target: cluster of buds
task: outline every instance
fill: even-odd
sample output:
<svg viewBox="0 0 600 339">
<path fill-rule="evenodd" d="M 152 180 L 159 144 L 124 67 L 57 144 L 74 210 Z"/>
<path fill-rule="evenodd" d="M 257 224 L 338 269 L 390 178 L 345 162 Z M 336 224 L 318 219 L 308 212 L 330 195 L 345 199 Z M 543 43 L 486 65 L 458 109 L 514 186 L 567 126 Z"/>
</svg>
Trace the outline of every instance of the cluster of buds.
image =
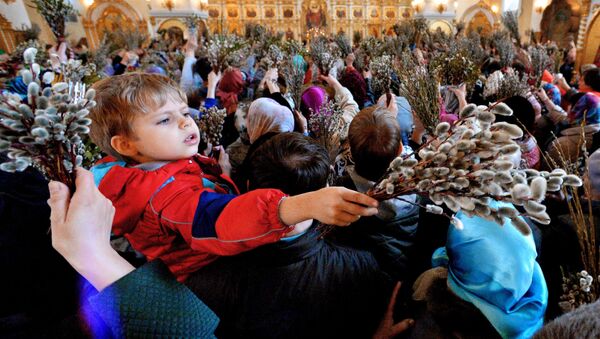
<svg viewBox="0 0 600 339">
<path fill-rule="evenodd" d="M 542 47 L 537 47 L 531 46 L 528 51 L 531 61 L 531 76 L 534 83 L 535 88 L 541 87 L 542 77 L 545 70 L 551 68 L 552 64 L 552 59 L 548 56 L 546 48 Z"/>
<path fill-rule="evenodd" d="M 277 45 L 273 44 L 269 46 L 269 47 L 265 57 L 262 59 L 266 67 L 266 69 L 274 68 L 278 68 L 283 61 L 284 59 L 284 55 L 282 51 Z"/>
<path fill-rule="evenodd" d="M 499 61 L 502 67 L 508 67 L 512 64 L 516 54 L 514 44 L 510 38 L 509 34 L 506 32 L 498 32 L 492 35 L 491 39 L 494 46 L 499 56 Z"/>
<path fill-rule="evenodd" d="M 25 66 L 21 74 L 27 87 L 27 100 L 24 104 L 17 95 L 7 94 L 0 97 L 0 152 L 7 152 L 10 160 L 0 165 L 1 170 L 11 172 L 24 170 L 31 165 L 39 169 L 48 179 L 61 181 L 74 190 L 74 168 L 81 165 L 86 150 L 81 138 L 89 133 L 89 126 L 92 122 L 87 116 L 96 103 L 94 99 L 95 91 L 91 89 L 86 92 L 85 84 L 59 82 L 50 87 L 41 88 L 54 80 L 53 72 L 46 72 L 40 82 L 40 66 L 34 61 L 37 53 L 36 48 L 27 48 L 23 54 Z"/>
<path fill-rule="evenodd" d="M 379 55 L 382 47 L 382 41 L 372 36 L 369 36 L 362 41 L 360 45 L 360 49 L 370 58 L 373 58 Z"/>
<path fill-rule="evenodd" d="M 288 93 L 290 93 L 294 101 L 296 109 L 300 107 L 301 96 L 303 91 L 305 74 L 304 64 L 300 62 L 296 62 L 294 59 L 295 55 L 291 54 L 283 61 L 280 71 L 282 75 L 286 82 L 287 88 Z"/>
<path fill-rule="evenodd" d="M 570 274 L 567 276 L 563 276 L 563 283 L 562 285 L 563 295 L 561 295 L 559 305 L 563 311 L 567 312 L 575 309 L 585 304 L 593 303 L 597 297 L 594 288 L 594 278 L 586 271 L 584 270 L 575 274 Z"/>
<path fill-rule="evenodd" d="M 526 97 L 530 89 L 528 82 L 529 76 L 526 74 L 522 76 L 512 68 L 509 67 L 504 73 L 498 71 L 489 76 L 484 89 L 483 95 L 487 98 L 508 98 L 514 96 L 519 96 Z"/>
<path fill-rule="evenodd" d="M 334 39 L 341 53 L 342 57 L 345 57 L 352 53 L 352 47 L 350 42 L 346 35 L 342 33 L 336 35 Z"/>
<path fill-rule="evenodd" d="M 305 47 L 299 41 L 295 40 L 288 40 L 283 43 L 283 48 L 288 55 L 292 57 L 296 55 L 304 55 L 306 52 Z"/>
<path fill-rule="evenodd" d="M 223 125 L 227 114 L 225 109 L 219 109 L 216 105 L 207 109 L 203 107 L 200 108 L 201 117 L 196 121 L 198 125 L 201 132 L 201 136 L 203 141 L 214 146 L 219 145 L 221 140 L 222 136 Z"/>
<path fill-rule="evenodd" d="M 523 137 L 523 132 L 518 126 L 504 122 L 495 122 L 497 115 L 512 115 L 512 111 L 505 103 L 497 103 L 489 107 L 470 104 L 461 111 L 459 120 L 453 125 L 444 122 L 437 125 L 434 138 L 425 144 L 418 150 L 419 160 L 406 157 L 398 157 L 391 164 L 385 175 L 368 193 L 371 197 L 382 200 L 415 193 L 427 196 L 437 205 L 445 205 L 454 212 L 461 211 L 469 216 L 478 216 L 503 225 L 506 217 L 525 235 L 531 231 L 521 216 L 527 216 L 541 224 L 548 224 L 550 219 L 542 202 L 545 198 L 547 192 L 559 191 L 563 186 L 582 186 L 582 180 L 576 176 L 567 174 L 561 168 L 550 172 L 528 169 L 522 170 L 515 168 L 515 157 L 520 158 L 520 146 L 513 140 Z M 511 207 L 490 208 L 491 200 L 507 202 L 523 208 L 522 213 Z M 442 209 L 430 207 L 428 211 L 442 214 Z M 456 221 L 454 226 L 461 227 Z"/>
<path fill-rule="evenodd" d="M 384 56 L 377 57 L 372 60 L 370 67 L 372 74 L 372 80 L 371 84 L 372 88 L 375 93 L 387 93 L 390 89 L 392 81 L 392 67 L 389 66 L 393 64 L 393 58 L 388 55 L 382 55 Z"/>
<path fill-rule="evenodd" d="M 92 121 L 87 116 L 91 108 L 95 106 L 95 92 L 92 88 L 85 93 L 85 85 L 61 82 L 41 90 L 38 82 L 32 81 L 28 85 L 28 95 L 27 104 L 21 103 L 18 97 L 9 94 L 1 98 L 0 107 L 0 152 L 8 152 L 9 161 L 0 165 L 0 169 L 8 172 L 21 171 L 32 165 L 39 169 L 48 179 L 61 181 L 74 189 L 74 168 L 82 164 L 85 147 L 82 141 L 82 136 L 87 135 Z"/>
<path fill-rule="evenodd" d="M 81 60 L 71 59 L 65 64 L 61 65 L 63 77 L 64 82 L 76 83 L 83 81 L 84 77 L 92 75 L 96 72 L 96 65 L 92 63 L 88 63 L 83 65 Z"/>
<path fill-rule="evenodd" d="M 235 35 L 213 35 L 207 45 L 206 50 L 208 59 L 215 72 L 223 71 L 231 66 L 239 66 L 247 53 L 247 42 L 243 39 Z"/>
<path fill-rule="evenodd" d="M 586 270 L 580 272 L 580 287 L 582 291 L 588 293 L 591 291 L 591 287 L 594 279 L 593 278 Z"/>
<path fill-rule="evenodd" d="M 343 111 L 339 105 L 334 101 L 327 98 L 316 112 L 310 109 L 310 117 L 308 122 L 308 126 L 311 134 L 328 152 L 331 160 L 334 160 L 340 148 L 340 141 L 346 132 L 346 127 L 343 118 Z"/>
<path fill-rule="evenodd" d="M 441 83 L 445 85 L 453 85 L 457 86 L 463 83 L 472 83 L 476 81 L 479 75 L 479 70 L 477 65 L 471 59 L 465 50 L 453 50 L 437 54 L 431 61 L 431 69 Z"/>
<path fill-rule="evenodd" d="M 336 63 L 340 56 L 339 48 L 334 44 L 330 43 L 327 38 L 323 37 L 316 37 L 311 41 L 310 48 L 310 53 L 313 60 L 319 69 L 322 75 L 327 76 L 334 67 Z"/>
</svg>

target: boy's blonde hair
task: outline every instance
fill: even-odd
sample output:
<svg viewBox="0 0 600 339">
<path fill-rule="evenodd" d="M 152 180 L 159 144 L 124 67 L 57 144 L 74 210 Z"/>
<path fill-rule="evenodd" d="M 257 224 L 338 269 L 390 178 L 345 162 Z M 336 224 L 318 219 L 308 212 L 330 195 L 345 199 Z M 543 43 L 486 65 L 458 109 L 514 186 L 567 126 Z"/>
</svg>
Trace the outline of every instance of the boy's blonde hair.
<svg viewBox="0 0 600 339">
<path fill-rule="evenodd" d="M 90 131 L 90 136 L 93 142 L 104 152 L 120 160 L 128 160 L 111 147 L 111 137 L 118 135 L 129 137 L 135 137 L 132 131 L 131 124 L 136 115 L 149 113 L 158 109 L 166 104 L 168 100 L 179 101 L 187 104 L 187 99 L 185 94 L 173 80 L 161 75 L 137 73 L 128 73 L 122 75 L 114 76 L 101 80 L 92 86 L 96 91 L 95 100 L 97 104 L 90 112 L 89 116 L 93 121 Z"/>
</svg>

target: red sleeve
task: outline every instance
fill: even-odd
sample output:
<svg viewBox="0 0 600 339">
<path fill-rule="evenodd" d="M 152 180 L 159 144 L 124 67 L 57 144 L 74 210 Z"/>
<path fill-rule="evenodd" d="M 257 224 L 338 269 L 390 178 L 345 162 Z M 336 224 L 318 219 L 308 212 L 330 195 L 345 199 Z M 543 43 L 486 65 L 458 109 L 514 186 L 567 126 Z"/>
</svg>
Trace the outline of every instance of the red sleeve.
<svg viewBox="0 0 600 339">
<path fill-rule="evenodd" d="M 220 255 L 234 255 L 257 247 L 262 245 L 278 241 L 293 228 L 285 225 L 280 221 L 278 214 L 279 201 L 286 195 L 279 190 L 269 189 L 255 190 L 240 196 L 217 193 L 204 189 L 191 190 L 189 188 L 170 194 L 159 194 L 151 201 L 152 211 L 158 215 L 161 226 L 175 231 L 182 235 L 194 250 Z M 165 206 L 158 209 L 153 206 L 160 205 Z M 160 201 L 162 195 L 169 197 Z M 166 187 L 162 190 L 170 190 Z"/>
</svg>

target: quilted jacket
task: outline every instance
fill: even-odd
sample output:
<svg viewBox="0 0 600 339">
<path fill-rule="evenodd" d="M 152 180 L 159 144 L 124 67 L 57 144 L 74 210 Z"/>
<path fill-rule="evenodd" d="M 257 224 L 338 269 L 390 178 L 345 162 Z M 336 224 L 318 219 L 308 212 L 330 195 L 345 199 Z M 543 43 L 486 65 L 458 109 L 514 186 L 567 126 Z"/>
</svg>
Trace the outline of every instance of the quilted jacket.
<svg viewBox="0 0 600 339">
<path fill-rule="evenodd" d="M 126 167 L 123 162 L 105 161 L 91 169 L 100 190 L 113 204 L 116 210 L 113 225 L 113 234 L 127 237 L 134 249 L 146 256 L 149 261 L 159 258 L 164 262 L 180 281 L 184 281 L 188 274 L 224 255 L 234 255 L 267 243 L 278 241 L 291 228 L 281 223 L 278 216 L 278 205 L 284 195 L 281 191 L 268 189 L 255 191 L 239 196 L 227 192 L 231 190 L 237 192 L 230 180 L 215 170 L 214 160 L 199 155 L 189 159 L 185 159 L 149 167 Z"/>
</svg>

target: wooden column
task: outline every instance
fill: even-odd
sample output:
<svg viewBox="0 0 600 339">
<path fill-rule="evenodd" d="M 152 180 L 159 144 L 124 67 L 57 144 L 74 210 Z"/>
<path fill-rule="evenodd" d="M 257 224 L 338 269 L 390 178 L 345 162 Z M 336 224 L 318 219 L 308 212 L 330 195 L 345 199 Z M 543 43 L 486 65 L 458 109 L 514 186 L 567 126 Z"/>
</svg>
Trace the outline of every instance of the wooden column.
<svg viewBox="0 0 600 339">
<path fill-rule="evenodd" d="M 18 43 L 18 33 L 12 27 L 12 25 L 4 16 L 0 15 L 0 48 L 6 52 L 10 54 L 14 51 Z"/>
</svg>

